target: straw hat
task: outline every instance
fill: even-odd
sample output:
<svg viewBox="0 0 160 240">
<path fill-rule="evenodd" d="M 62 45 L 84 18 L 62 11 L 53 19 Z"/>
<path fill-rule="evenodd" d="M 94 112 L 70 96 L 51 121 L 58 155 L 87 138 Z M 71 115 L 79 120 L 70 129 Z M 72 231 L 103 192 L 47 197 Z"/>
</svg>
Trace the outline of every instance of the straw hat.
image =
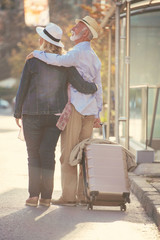
<svg viewBox="0 0 160 240">
<path fill-rule="evenodd" d="M 76 19 L 75 21 L 77 25 L 80 21 L 82 22 L 88 27 L 91 32 L 93 36 L 93 38 L 98 38 L 98 33 L 100 29 L 100 28 L 97 22 L 96 21 L 96 20 L 89 16 L 87 16 L 82 19 Z"/>
<path fill-rule="evenodd" d="M 45 28 L 41 27 L 37 27 L 36 30 L 37 33 L 45 40 L 50 43 L 60 47 L 64 47 L 63 43 L 61 41 L 62 36 L 63 32 L 61 28 L 57 25 L 53 23 L 49 23 Z"/>
</svg>

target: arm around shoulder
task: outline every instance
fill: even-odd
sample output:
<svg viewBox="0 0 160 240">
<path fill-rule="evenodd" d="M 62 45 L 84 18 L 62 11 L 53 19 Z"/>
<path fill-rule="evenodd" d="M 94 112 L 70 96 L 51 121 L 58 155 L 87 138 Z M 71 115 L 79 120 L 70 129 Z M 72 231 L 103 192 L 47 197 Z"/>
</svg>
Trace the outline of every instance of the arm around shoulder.
<svg viewBox="0 0 160 240">
<path fill-rule="evenodd" d="M 79 52 L 74 50 L 72 50 L 66 53 L 61 55 L 52 53 L 47 53 L 43 51 L 40 51 L 36 50 L 33 52 L 33 56 L 48 64 L 52 65 L 68 67 L 73 66 L 75 66 L 78 58 L 79 58 Z"/>
</svg>

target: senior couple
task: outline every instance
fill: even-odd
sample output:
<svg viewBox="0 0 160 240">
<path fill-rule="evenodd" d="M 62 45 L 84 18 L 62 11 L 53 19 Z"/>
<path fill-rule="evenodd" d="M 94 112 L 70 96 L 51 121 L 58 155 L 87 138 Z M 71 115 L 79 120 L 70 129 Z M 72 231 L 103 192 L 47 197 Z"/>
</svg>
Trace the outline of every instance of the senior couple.
<svg viewBox="0 0 160 240">
<path fill-rule="evenodd" d="M 28 156 L 28 166 L 29 184 L 28 189 L 29 193 L 29 197 L 26 201 L 26 205 L 31 206 L 43 205 L 48 207 L 51 203 L 59 205 L 72 205 L 85 200 L 83 193 L 83 183 L 81 169 L 78 179 L 77 167 L 70 166 L 69 161 L 70 154 L 75 145 L 87 138 L 91 138 L 93 127 L 100 127 L 99 114 L 102 108 L 102 89 L 100 73 L 101 63 L 97 56 L 91 47 L 90 42 L 93 39 L 98 37 L 99 26 L 95 20 L 88 15 L 82 19 L 76 19 L 76 25 L 72 28 L 70 40 L 74 42 L 75 46 L 65 54 L 62 54 L 63 45 L 61 41 L 62 35 L 62 31 L 60 27 L 53 23 L 49 23 L 45 28 L 37 27 L 36 30 L 40 37 L 39 42 L 41 51 L 36 50 L 28 56 L 23 70 L 19 87 L 16 98 L 16 102 L 14 115 L 17 125 L 21 128 L 20 119 L 22 119 L 23 128 L 26 144 Z M 60 159 L 61 165 L 61 178 L 62 194 L 60 198 L 56 200 L 52 199 L 53 185 L 53 180 L 55 165 L 55 152 L 57 141 L 61 133 L 61 155 Z"/>
</svg>

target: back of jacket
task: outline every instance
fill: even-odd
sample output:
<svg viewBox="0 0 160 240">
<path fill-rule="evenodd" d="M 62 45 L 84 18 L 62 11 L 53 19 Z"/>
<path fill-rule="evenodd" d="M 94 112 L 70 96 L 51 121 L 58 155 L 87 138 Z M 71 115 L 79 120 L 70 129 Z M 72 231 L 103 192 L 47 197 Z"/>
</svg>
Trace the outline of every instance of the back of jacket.
<svg viewBox="0 0 160 240">
<path fill-rule="evenodd" d="M 67 68 L 48 65 L 37 59 L 33 58 L 28 60 L 25 65 L 23 71 L 19 88 L 16 98 L 15 117 L 21 117 L 21 114 L 36 115 L 46 114 L 46 115 L 50 114 L 61 113 L 68 99 L 67 94 L 67 77 L 68 77 L 66 69 Z"/>
<path fill-rule="evenodd" d="M 97 90 L 95 83 L 90 83 L 84 80 L 78 72 L 75 67 L 70 67 L 68 68 L 49 65 L 35 58 L 32 58 L 27 61 L 24 67 L 19 87 L 16 98 L 16 102 L 14 116 L 16 118 L 21 118 L 22 114 L 35 115 L 40 115 L 44 114 L 48 115 L 52 114 L 61 113 L 63 110 L 68 100 L 67 87 L 68 82 L 72 84 L 77 90 L 86 94 L 94 94 Z"/>
<path fill-rule="evenodd" d="M 60 67 L 48 65 L 45 63 L 36 59 L 31 59 L 31 61 L 29 61 L 29 71 L 31 72 L 31 76 L 29 88 L 24 102 L 23 109 L 23 114 L 48 114 L 61 113 L 67 101 L 67 85 L 66 87 L 67 81 L 67 73 L 64 67 Z"/>
</svg>

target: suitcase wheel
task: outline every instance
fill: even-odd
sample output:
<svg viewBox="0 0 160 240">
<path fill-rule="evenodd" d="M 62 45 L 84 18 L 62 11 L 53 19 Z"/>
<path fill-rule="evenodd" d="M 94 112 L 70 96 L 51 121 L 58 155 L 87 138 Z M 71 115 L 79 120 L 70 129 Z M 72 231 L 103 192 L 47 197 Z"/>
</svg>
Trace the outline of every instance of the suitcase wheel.
<svg viewBox="0 0 160 240">
<path fill-rule="evenodd" d="M 93 204 L 95 200 L 95 195 L 91 195 L 90 198 L 90 200 L 87 206 L 88 211 L 89 209 L 93 210 Z"/>
<path fill-rule="evenodd" d="M 127 192 L 126 194 L 124 191 L 123 196 L 125 203 L 128 203 L 126 202 L 130 203 L 130 196 L 129 198 L 130 193 Z"/>
<path fill-rule="evenodd" d="M 127 199 L 128 204 L 129 203 L 131 202 L 129 196 Z"/>
<path fill-rule="evenodd" d="M 124 204 L 120 206 L 120 210 L 122 211 L 126 211 L 126 205 Z"/>
<path fill-rule="evenodd" d="M 87 207 L 88 211 L 89 209 L 93 210 L 93 204 L 92 203 L 88 203 Z"/>
</svg>

